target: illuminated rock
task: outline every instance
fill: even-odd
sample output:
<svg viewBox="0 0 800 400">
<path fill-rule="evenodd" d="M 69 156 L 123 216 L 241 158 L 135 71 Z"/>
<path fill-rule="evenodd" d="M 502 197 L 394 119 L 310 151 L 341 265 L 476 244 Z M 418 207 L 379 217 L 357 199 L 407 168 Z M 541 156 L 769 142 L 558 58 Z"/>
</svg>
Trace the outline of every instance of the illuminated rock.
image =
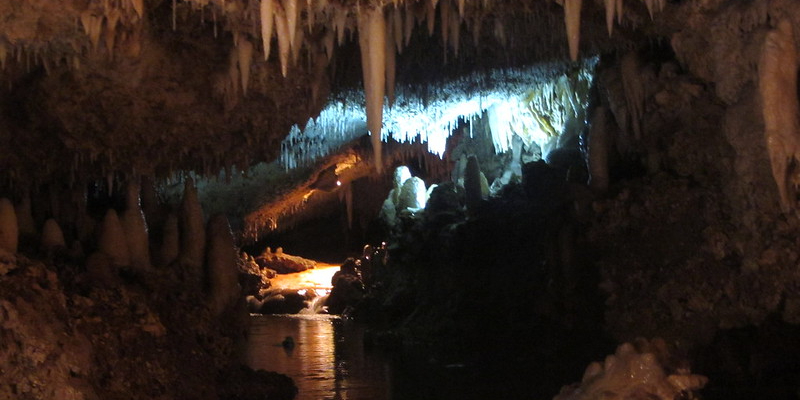
<svg viewBox="0 0 800 400">
<path fill-rule="evenodd" d="M 210 308 L 215 315 L 219 315 L 237 300 L 241 290 L 238 282 L 237 251 L 227 218 L 220 214 L 211 218 L 208 225 L 208 244 L 207 263 L 208 279 L 210 290 Z"/>
<path fill-rule="evenodd" d="M 638 349 L 628 342 L 619 346 L 614 354 L 607 356 L 603 363 L 595 362 L 588 366 L 580 383 L 563 387 L 558 395 L 552 400 L 583 400 L 607 398 L 607 394 L 614 394 L 613 398 L 630 399 L 674 400 L 704 387 L 708 380 L 705 376 L 691 374 L 686 367 L 667 374 L 666 367 L 659 361 L 667 359 L 666 346 L 659 339 L 649 342 L 642 340 L 637 341 Z"/>
<path fill-rule="evenodd" d="M 404 182 L 400 192 L 399 201 L 397 205 L 398 210 L 410 209 L 413 210 L 424 208 L 427 198 L 427 191 L 426 186 L 423 180 L 417 177 L 411 177 Z"/>
<path fill-rule="evenodd" d="M 13 206 L 10 200 L 6 198 L 0 198 L 0 248 L 11 253 L 16 253 L 18 245 L 19 235 L 19 229 L 16 214 Z"/>
</svg>

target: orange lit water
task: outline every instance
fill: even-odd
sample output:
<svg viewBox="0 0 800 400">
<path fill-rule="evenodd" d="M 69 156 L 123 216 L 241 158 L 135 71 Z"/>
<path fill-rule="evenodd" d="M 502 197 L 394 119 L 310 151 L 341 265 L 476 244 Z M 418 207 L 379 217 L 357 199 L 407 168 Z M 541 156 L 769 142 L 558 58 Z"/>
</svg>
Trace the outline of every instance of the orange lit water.
<svg viewBox="0 0 800 400">
<path fill-rule="evenodd" d="M 285 374 L 293 379 L 299 390 L 296 400 L 349 399 L 376 400 L 387 400 L 391 398 L 388 392 L 388 364 L 381 358 L 365 354 L 363 347 L 363 328 L 340 318 L 328 315 L 300 314 L 296 315 L 276 315 L 252 316 L 246 363 L 253 369 L 265 369 Z M 286 336 L 291 336 L 296 344 L 292 350 L 284 348 L 281 343 Z"/>
<path fill-rule="evenodd" d="M 287 274 L 280 274 L 270 280 L 271 287 L 283 289 L 311 289 L 330 290 L 332 287 L 331 281 L 332 277 L 339 269 L 339 265 L 318 263 L 316 268 L 297 273 Z"/>
</svg>

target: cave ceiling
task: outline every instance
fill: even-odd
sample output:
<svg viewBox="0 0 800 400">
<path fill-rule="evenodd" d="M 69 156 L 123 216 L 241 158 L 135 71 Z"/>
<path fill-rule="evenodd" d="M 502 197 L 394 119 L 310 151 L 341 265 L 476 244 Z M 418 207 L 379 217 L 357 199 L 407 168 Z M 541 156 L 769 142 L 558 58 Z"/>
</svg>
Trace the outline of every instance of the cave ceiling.
<svg viewBox="0 0 800 400">
<path fill-rule="evenodd" d="M 0 2 L 0 151 L 1 185 L 5 188 L 56 182 L 69 186 L 113 175 L 166 177 L 180 170 L 212 175 L 231 166 L 244 170 L 257 162 L 274 160 L 290 127 L 318 114 L 331 93 L 362 84 L 359 42 L 359 15 L 381 6 L 389 26 L 404 33 L 397 36 L 397 84 L 411 86 L 475 71 L 547 61 L 570 60 L 564 9 L 578 5 L 580 12 L 578 57 L 670 45 L 683 65 L 702 80 L 719 83 L 714 42 L 741 41 L 720 54 L 734 58 L 759 40 L 747 39 L 769 24 L 768 19 L 798 11 L 792 1 L 656 0 L 582 0 L 397 0 L 393 1 L 311 0 L 273 0 L 271 39 L 263 42 L 262 3 L 257 0 L 7 0 Z M 753 66 L 744 63 L 719 90 L 721 99 L 735 102 L 738 89 L 751 80 Z M 606 2 L 617 10 L 608 34 Z M 286 44 L 287 24 L 295 27 L 294 43 Z M 285 17 L 294 8 L 298 19 Z M 272 51 L 265 61 L 265 44 Z"/>
</svg>

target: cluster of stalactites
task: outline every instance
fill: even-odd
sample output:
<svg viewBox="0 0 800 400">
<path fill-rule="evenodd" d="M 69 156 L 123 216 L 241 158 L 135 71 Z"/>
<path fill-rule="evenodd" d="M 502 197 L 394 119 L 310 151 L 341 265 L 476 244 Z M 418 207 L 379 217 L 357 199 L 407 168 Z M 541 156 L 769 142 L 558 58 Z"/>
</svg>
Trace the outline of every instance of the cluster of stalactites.
<svg viewBox="0 0 800 400">
<path fill-rule="evenodd" d="M 109 59 L 113 59 L 118 51 L 128 57 L 137 57 L 141 50 L 142 23 L 146 13 L 144 0 L 90 0 L 81 5 L 67 6 L 67 12 L 72 11 L 75 18 L 75 28 L 77 35 L 64 34 L 47 40 L 41 40 L 34 38 L 11 40 L 0 35 L 0 70 L 5 70 L 10 63 L 22 70 L 30 71 L 34 66 L 42 66 L 48 74 L 55 68 L 68 68 L 77 70 L 81 68 L 81 57 L 90 54 L 105 54 Z"/>
<path fill-rule="evenodd" d="M 466 23 L 473 32 L 473 37 L 477 44 L 484 12 L 476 13 L 474 18 L 467 18 L 467 6 L 485 10 L 491 8 L 491 2 L 483 1 L 468 5 L 465 0 L 425 0 L 421 1 L 401 0 L 385 1 L 374 4 L 357 4 L 355 8 L 336 2 L 325 0 L 262 0 L 256 3 L 237 0 L 188 0 L 196 7 L 203 8 L 210 5 L 214 19 L 219 11 L 231 19 L 226 27 L 234 34 L 234 48 L 230 56 L 228 79 L 223 85 L 223 91 L 226 96 L 246 95 L 249 86 L 250 70 L 255 54 L 253 43 L 260 37 L 261 56 L 267 61 L 272 53 L 273 37 L 276 37 L 282 76 L 286 77 L 297 60 L 302 49 L 306 49 L 312 66 L 319 64 L 324 68 L 330 62 L 335 46 L 343 44 L 347 36 L 359 33 L 367 114 L 367 131 L 371 134 L 376 168 L 382 169 L 381 137 L 383 126 L 383 106 L 386 100 L 391 107 L 394 100 L 395 70 L 395 58 L 409 43 L 413 29 L 418 25 L 425 25 L 430 35 L 434 33 L 438 14 L 446 58 L 448 49 L 458 55 L 462 24 Z M 505 33 L 495 26 L 495 35 L 502 43 Z"/>
<path fill-rule="evenodd" d="M 582 4 L 583 0 L 553 0 L 564 6 L 564 17 L 569 49 L 570 60 L 575 61 L 578 59 L 578 53 L 580 38 L 580 24 Z M 613 34 L 613 29 L 615 18 L 618 24 L 622 22 L 624 10 L 623 0 L 603 0 L 606 14 L 606 24 L 609 36 Z M 645 5 L 652 20 L 655 13 L 662 11 L 665 6 L 666 0 L 641 0 Z"/>
</svg>

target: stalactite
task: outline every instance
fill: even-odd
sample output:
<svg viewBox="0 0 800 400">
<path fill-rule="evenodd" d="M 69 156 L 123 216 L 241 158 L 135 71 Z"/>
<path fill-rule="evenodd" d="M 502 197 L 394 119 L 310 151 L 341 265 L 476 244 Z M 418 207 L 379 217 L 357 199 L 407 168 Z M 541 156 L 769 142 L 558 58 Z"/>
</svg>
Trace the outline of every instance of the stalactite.
<svg viewBox="0 0 800 400">
<path fill-rule="evenodd" d="M 253 54 L 253 45 L 246 37 L 240 37 L 237 49 L 238 63 L 243 94 L 246 97 L 249 84 L 250 70 Z"/>
<path fill-rule="evenodd" d="M 376 171 L 380 173 L 382 169 L 382 154 L 381 137 L 384 91 L 385 91 L 386 47 L 386 30 L 382 8 L 370 8 L 359 13 L 359 43 L 361 52 L 365 91 L 367 114 L 367 123 L 370 133 Z"/>
<path fill-rule="evenodd" d="M 794 184 L 800 174 L 797 165 L 800 161 L 800 105 L 798 101 L 797 84 L 798 63 L 797 58 L 798 51 L 794 39 L 793 27 L 789 20 L 780 20 L 776 29 L 771 30 L 765 38 L 758 66 L 759 80 L 759 91 L 761 98 L 766 142 L 774 180 L 777 184 L 781 209 L 785 214 L 797 209 L 796 197 L 797 189 Z"/>
<path fill-rule="evenodd" d="M 291 38 L 294 36 L 290 36 L 288 24 L 286 20 L 286 12 L 279 4 L 276 8 L 275 17 L 275 26 L 278 39 L 280 58 L 282 76 L 285 78 L 287 76 L 288 70 L 289 57 L 291 52 Z"/>
<path fill-rule="evenodd" d="M 132 5 L 134 10 L 139 17 L 139 18 L 143 18 L 144 16 L 144 0 L 131 0 Z"/>
<path fill-rule="evenodd" d="M 113 264 L 119 266 L 130 266 L 130 254 L 122 225 L 118 217 L 117 212 L 113 209 L 109 209 L 106 213 L 99 231 L 98 244 L 98 249 L 103 253 L 110 257 Z"/>
<path fill-rule="evenodd" d="M 392 31 L 395 44 L 395 51 L 401 55 L 404 47 L 403 42 L 403 20 L 401 10 L 396 8 L 391 11 L 391 17 Z"/>
<path fill-rule="evenodd" d="M 6 198 L 0 198 L 0 250 L 4 250 L 11 253 L 16 253 L 17 251 L 19 239 L 19 227 L 15 210 L 10 200 Z"/>
<path fill-rule="evenodd" d="M 604 0 L 605 12 L 605 16 L 608 35 L 611 36 L 613 32 L 613 27 L 615 15 L 616 5 L 618 0 Z"/>
<path fill-rule="evenodd" d="M 569 47 L 569 53 L 571 61 L 577 61 L 578 55 L 580 36 L 580 17 L 582 2 L 582 0 L 564 0 L 564 15 L 568 41 Z"/>
<path fill-rule="evenodd" d="M 431 0 L 430 0 L 425 3 L 426 19 L 427 27 L 429 36 L 433 36 L 435 25 L 436 7 L 435 3 Z"/>
<path fill-rule="evenodd" d="M 393 106 L 395 98 L 396 59 L 395 44 L 393 39 L 395 35 L 394 32 L 394 26 L 391 20 L 388 20 L 386 26 L 387 32 L 385 36 L 386 38 L 386 45 L 385 52 L 386 56 L 385 73 L 385 89 L 389 107 Z"/>
<path fill-rule="evenodd" d="M 274 0 L 261 0 L 260 5 L 260 15 L 261 27 L 262 43 L 265 61 L 268 59 L 271 48 L 271 42 L 273 27 Z"/>
<path fill-rule="evenodd" d="M 334 7 L 333 25 L 336 32 L 338 45 L 341 46 L 344 44 L 345 33 L 347 18 L 347 8 L 342 6 Z"/>
<path fill-rule="evenodd" d="M 413 11 L 407 6 L 405 10 L 405 14 L 403 31 L 404 37 L 404 45 L 406 48 L 409 44 L 415 23 L 415 16 Z"/>
<path fill-rule="evenodd" d="M 238 281 L 238 271 L 237 262 L 238 256 L 228 219 L 223 215 L 219 214 L 212 217 L 208 224 L 208 252 L 207 256 L 208 262 L 208 281 L 210 289 L 209 307 L 215 315 L 219 315 L 235 302 L 240 294 L 240 287 Z"/>
<path fill-rule="evenodd" d="M 287 28 L 289 35 L 289 39 L 290 46 L 294 44 L 295 40 L 295 36 L 297 31 L 297 20 L 299 11 L 297 5 L 297 0 L 282 0 L 283 8 L 285 15 L 286 22 Z"/>
<path fill-rule="evenodd" d="M 134 269 L 143 270 L 150 267 L 150 258 L 148 230 L 144 215 L 141 208 L 139 184 L 134 183 L 129 183 L 127 188 L 126 201 L 126 209 L 123 211 L 121 221 L 130 255 L 131 265 Z"/>
</svg>

